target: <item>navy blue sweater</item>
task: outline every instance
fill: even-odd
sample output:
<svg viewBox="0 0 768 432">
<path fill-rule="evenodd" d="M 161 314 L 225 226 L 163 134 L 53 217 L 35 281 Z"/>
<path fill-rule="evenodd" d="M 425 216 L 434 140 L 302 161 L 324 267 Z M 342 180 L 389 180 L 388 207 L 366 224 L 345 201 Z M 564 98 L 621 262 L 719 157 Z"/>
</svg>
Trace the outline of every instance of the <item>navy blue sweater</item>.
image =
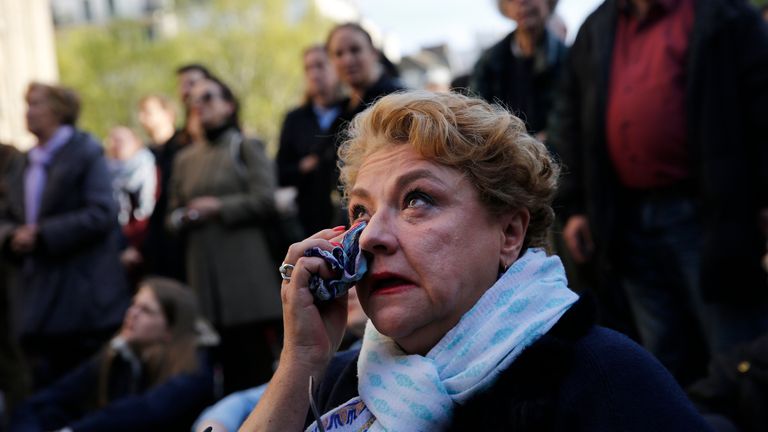
<svg viewBox="0 0 768 432">
<path fill-rule="evenodd" d="M 619 333 L 594 325 L 592 307 L 588 300 L 581 299 L 573 306 L 548 333 L 524 351 L 488 390 L 477 395 L 465 405 L 456 407 L 450 430 L 574 431 L 655 431 L 711 431 L 666 369 L 641 347 Z M 357 395 L 357 352 L 345 352 L 338 355 L 332 362 L 316 395 L 320 411 L 326 412 Z"/>
<path fill-rule="evenodd" d="M 102 408 L 94 408 L 101 357 L 98 356 L 66 375 L 54 384 L 31 397 L 17 409 L 11 419 L 10 432 L 35 432 L 60 429 L 67 426 L 78 432 L 119 431 L 133 432 L 138 431 L 189 431 L 194 420 L 199 412 L 213 401 L 213 374 L 205 353 L 200 351 L 201 368 L 196 374 L 186 373 L 177 375 L 154 387 L 147 388 L 144 378 L 137 380 L 131 377 L 130 367 L 117 357 L 111 369 L 109 390 L 110 402 Z"/>
</svg>

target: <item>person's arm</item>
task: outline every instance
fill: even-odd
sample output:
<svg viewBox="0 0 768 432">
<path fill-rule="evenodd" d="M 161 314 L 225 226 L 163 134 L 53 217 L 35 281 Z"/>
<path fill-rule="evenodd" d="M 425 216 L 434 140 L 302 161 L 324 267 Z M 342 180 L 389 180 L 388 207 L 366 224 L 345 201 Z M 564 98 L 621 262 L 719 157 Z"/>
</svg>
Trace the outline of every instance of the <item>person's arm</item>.
<svg viewBox="0 0 768 432">
<path fill-rule="evenodd" d="M 136 217 L 141 220 L 148 219 L 151 215 L 155 207 L 157 194 L 157 174 L 154 157 L 148 150 L 144 150 L 147 154 L 147 161 L 140 167 L 140 175 L 142 179 L 141 187 L 139 192 L 138 207 Z"/>
<path fill-rule="evenodd" d="M 79 194 L 81 206 L 76 210 L 42 218 L 38 223 L 38 241 L 44 249 L 46 254 L 59 256 L 68 254 L 79 247 L 104 235 L 117 226 L 117 205 L 114 199 L 110 177 L 105 159 L 101 150 L 95 150 L 87 149 L 88 154 L 79 162 L 85 166 L 79 167 L 72 167 L 72 169 L 82 169 L 82 181 L 78 190 L 61 192 Z M 59 185 L 59 187 L 71 187 L 75 185 Z"/>
<path fill-rule="evenodd" d="M 18 221 L 15 221 L 11 214 L 10 203 L 8 199 L 9 190 L 13 187 L 18 187 L 12 182 L 21 182 L 20 165 L 21 156 L 14 154 L 15 150 L 0 143 L 0 152 L 9 152 L 4 156 L 8 159 L 0 166 L 0 251 L 6 252 L 10 252 L 10 241 L 13 232 L 18 226 Z"/>
<path fill-rule="evenodd" d="M 256 387 L 231 394 L 212 406 L 206 409 L 197 419 L 192 429 L 193 431 L 204 432 L 208 427 L 212 427 L 214 432 L 235 432 L 245 420 L 257 404 L 265 391 L 267 383 Z"/>
<path fill-rule="evenodd" d="M 549 117 L 547 143 L 563 167 L 563 174 L 555 205 L 558 215 L 564 222 L 563 239 L 568 250 L 576 262 L 581 263 L 588 261 L 595 250 L 588 219 L 584 208 L 582 152 L 580 116 L 580 103 L 581 97 L 576 68 L 576 63 L 584 53 L 583 43 L 580 37 L 566 56 L 557 91 Z"/>
<path fill-rule="evenodd" d="M 273 211 L 275 207 L 274 199 L 275 181 L 273 167 L 265 152 L 262 144 L 245 139 L 242 143 L 241 154 L 247 174 L 248 188 L 247 192 L 220 197 L 221 206 L 218 213 L 221 221 L 224 225 L 234 225 L 240 223 L 259 219 Z"/>
<path fill-rule="evenodd" d="M 563 174 L 557 197 L 558 212 L 564 221 L 572 215 L 584 215 L 583 180 L 580 101 L 582 97 L 580 89 L 576 63 L 580 58 L 585 56 L 582 38 L 577 38 L 576 42 L 566 55 L 550 114 L 549 114 L 547 143 L 551 150 L 562 166 Z"/>
<path fill-rule="evenodd" d="M 29 431 L 36 431 L 51 430 L 61 428 L 80 417 L 83 413 L 83 407 L 87 398 L 95 392 L 97 384 L 99 362 L 98 357 L 85 363 L 63 377 L 50 386 L 33 395 L 19 406 L 12 414 L 10 422 L 10 430 Z"/>
<path fill-rule="evenodd" d="M 293 122 L 294 112 L 287 114 L 282 125 L 279 143 L 279 147 L 276 159 L 276 163 L 278 175 L 278 184 L 281 186 L 297 186 L 300 175 L 299 162 L 301 158 L 299 157 L 295 140 L 296 131 L 293 129 L 297 126 Z"/>
<path fill-rule="evenodd" d="M 213 392 L 213 376 L 210 368 L 204 367 L 199 372 L 192 374 L 186 373 L 175 376 L 141 394 L 127 396 L 116 400 L 100 410 L 95 411 L 68 425 L 72 430 L 78 432 L 120 431 L 133 432 L 143 430 L 163 430 L 171 428 L 181 419 L 188 418 L 211 399 Z"/>
<path fill-rule="evenodd" d="M 744 103 L 745 115 L 745 122 L 752 133 L 748 134 L 756 141 L 752 142 L 755 147 L 750 149 L 758 160 L 757 167 L 758 184 L 755 190 L 759 197 L 760 222 L 764 222 L 768 214 L 768 123 L 765 115 L 768 105 L 768 27 L 759 15 L 752 11 L 744 14 L 742 19 L 732 24 L 732 31 L 728 31 L 732 40 L 736 41 L 734 48 L 737 52 L 738 63 L 734 65 L 740 72 L 740 77 L 735 84 L 740 87 L 739 92 Z M 768 226 L 762 226 L 763 233 L 768 237 Z"/>
<path fill-rule="evenodd" d="M 710 363 L 707 376 L 697 381 L 687 389 L 688 396 L 702 414 L 710 414 L 714 413 L 731 418 L 738 414 L 739 395 L 739 380 L 737 366 L 740 361 L 732 356 L 720 354 L 714 357 Z"/>
<path fill-rule="evenodd" d="M 189 221 L 187 213 L 185 212 L 186 200 L 182 193 L 182 180 L 186 172 L 184 162 L 187 153 L 192 148 L 186 148 L 178 153 L 172 162 L 172 168 L 167 187 L 167 194 L 168 194 L 166 211 L 164 216 L 166 229 L 172 233 L 177 233 L 184 229 L 186 225 Z"/>
<path fill-rule="evenodd" d="M 318 383 L 340 343 L 345 327 L 347 310 L 346 295 L 317 307 L 308 287 L 310 274 L 316 273 L 323 277 L 330 277 L 331 273 L 322 259 L 314 257 L 303 257 L 304 251 L 314 246 L 332 249 L 329 241 L 343 233 L 332 230 L 324 230 L 304 241 L 291 246 L 285 259 L 285 263 L 295 263 L 290 281 L 283 281 L 281 291 L 283 306 L 284 332 L 284 345 L 278 368 L 262 398 L 241 428 L 241 432 L 256 431 L 298 431 L 303 429 L 309 408 L 308 387 L 310 375 Z"/>
</svg>

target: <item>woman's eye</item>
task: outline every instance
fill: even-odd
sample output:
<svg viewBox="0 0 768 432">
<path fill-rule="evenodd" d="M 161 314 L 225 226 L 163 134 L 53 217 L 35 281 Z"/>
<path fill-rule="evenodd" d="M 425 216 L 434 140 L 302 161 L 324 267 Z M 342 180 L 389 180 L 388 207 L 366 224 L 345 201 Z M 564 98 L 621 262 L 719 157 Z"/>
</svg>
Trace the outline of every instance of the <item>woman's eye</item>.
<svg viewBox="0 0 768 432">
<path fill-rule="evenodd" d="M 354 205 L 350 210 L 350 219 L 351 221 L 355 221 L 367 214 L 367 210 L 364 206 L 360 205 Z"/>
<path fill-rule="evenodd" d="M 406 208 L 422 208 L 426 206 L 431 205 L 433 201 L 430 196 L 422 192 L 418 191 L 414 191 L 406 195 L 405 202 Z"/>
</svg>

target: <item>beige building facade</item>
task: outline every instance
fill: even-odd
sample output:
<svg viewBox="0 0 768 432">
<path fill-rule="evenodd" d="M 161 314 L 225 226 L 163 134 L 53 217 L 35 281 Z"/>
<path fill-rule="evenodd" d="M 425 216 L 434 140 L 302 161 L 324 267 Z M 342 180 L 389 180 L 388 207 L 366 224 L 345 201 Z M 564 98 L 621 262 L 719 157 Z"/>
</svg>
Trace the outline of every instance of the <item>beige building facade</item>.
<svg viewBox="0 0 768 432">
<path fill-rule="evenodd" d="M 28 83 L 34 80 L 51 83 L 56 82 L 58 78 L 51 7 L 48 0 L 0 0 L 0 141 L 25 149 L 34 144 L 34 138 L 26 131 L 24 94 Z"/>
</svg>

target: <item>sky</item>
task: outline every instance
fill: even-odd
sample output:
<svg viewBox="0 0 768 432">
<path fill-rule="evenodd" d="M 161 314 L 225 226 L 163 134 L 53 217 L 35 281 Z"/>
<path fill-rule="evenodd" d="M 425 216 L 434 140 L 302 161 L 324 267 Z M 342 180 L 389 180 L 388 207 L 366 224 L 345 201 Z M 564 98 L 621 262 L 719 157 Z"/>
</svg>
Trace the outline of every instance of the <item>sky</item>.
<svg viewBox="0 0 768 432">
<path fill-rule="evenodd" d="M 512 29 L 514 25 L 511 21 L 501 16 L 496 6 L 497 0 L 354 0 L 363 16 L 372 21 L 391 37 L 395 35 L 403 55 L 411 54 L 419 50 L 422 46 L 435 45 L 446 42 L 455 50 L 465 50 L 477 45 L 487 45 Z M 563 19 L 568 27 L 571 40 L 575 35 L 577 28 L 590 12 L 604 0 L 560 0 L 556 11 Z"/>
</svg>

